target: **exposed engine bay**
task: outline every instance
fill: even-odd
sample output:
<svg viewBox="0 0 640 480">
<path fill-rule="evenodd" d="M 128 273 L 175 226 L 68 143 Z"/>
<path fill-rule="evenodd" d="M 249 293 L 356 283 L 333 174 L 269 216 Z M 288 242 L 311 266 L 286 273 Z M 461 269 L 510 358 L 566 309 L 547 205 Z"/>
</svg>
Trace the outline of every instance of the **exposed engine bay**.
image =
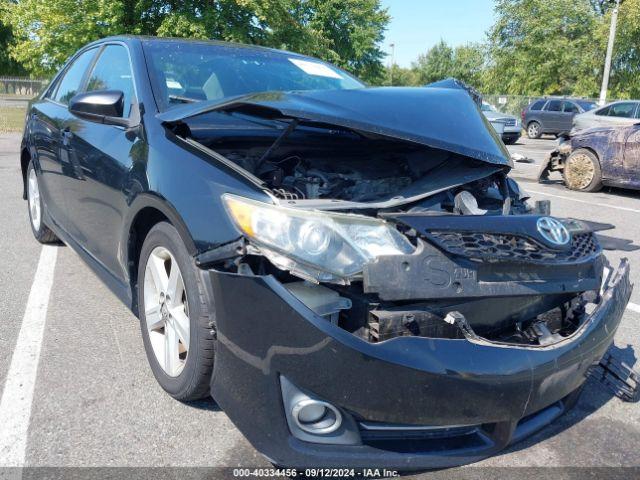
<svg viewBox="0 0 640 480">
<path fill-rule="evenodd" d="M 548 346 L 561 342 L 576 332 L 599 302 L 601 286 L 606 280 L 603 253 L 591 227 L 579 221 L 551 219 L 549 202 L 528 203 L 528 197 L 508 175 L 509 167 L 485 162 L 447 150 L 332 125 L 287 119 L 261 119 L 241 112 L 212 113 L 191 119 L 173 130 L 178 136 L 244 173 L 273 197 L 274 207 L 233 197 L 226 200 L 228 209 L 246 235 L 237 242 L 201 256 L 199 263 L 242 274 L 274 276 L 298 300 L 328 321 L 373 344 L 401 336 L 464 339 L 528 346 Z M 567 233 L 567 244 L 555 245 L 546 240 L 538 222 L 542 217 Z M 224 133 L 208 124 L 226 122 Z M 358 268 L 344 271 L 339 259 Z M 255 217 L 244 226 L 247 215 Z"/>
<path fill-rule="evenodd" d="M 261 183 L 276 198 L 289 201 L 326 200 L 334 203 L 333 207 L 320 203 L 313 203 L 313 208 L 345 209 L 349 207 L 366 209 L 405 205 L 414 209 L 425 208 L 463 214 L 484 214 L 492 211 L 499 212 L 526 213 L 527 207 L 516 183 L 507 178 L 508 167 L 489 164 L 451 152 L 413 143 L 326 125 L 302 125 L 295 121 L 277 121 L 275 127 L 267 129 L 242 115 L 229 115 L 213 113 L 179 125 L 175 133 L 219 155 Z M 230 122 L 234 125 L 221 137 L 219 129 L 208 127 L 208 122 Z M 429 197 L 427 202 L 414 202 Z M 334 204 L 338 200 L 349 204 Z M 248 130 L 255 134 L 250 137 Z"/>
<path fill-rule="evenodd" d="M 394 194 L 409 186 L 420 173 L 419 171 L 411 171 L 408 164 L 388 159 L 363 159 L 353 160 L 335 165 L 328 159 L 310 159 L 295 155 L 258 164 L 259 158 L 243 158 L 231 154 L 230 158 L 266 182 L 275 194 L 284 199 L 310 199 L 331 198 L 361 202 L 371 201 Z M 371 163 L 376 165 L 371 169 Z"/>
</svg>

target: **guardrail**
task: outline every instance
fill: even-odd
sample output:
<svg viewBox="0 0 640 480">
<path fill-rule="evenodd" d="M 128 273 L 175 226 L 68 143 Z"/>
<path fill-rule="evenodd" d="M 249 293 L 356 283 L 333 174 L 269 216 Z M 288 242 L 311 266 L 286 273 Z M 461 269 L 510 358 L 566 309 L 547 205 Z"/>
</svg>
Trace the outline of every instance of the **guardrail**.
<svg viewBox="0 0 640 480">
<path fill-rule="evenodd" d="M 47 84 L 49 80 L 37 79 L 32 79 L 21 77 L 0 77 L 0 94 L 2 94 L 29 97 L 33 97 L 39 94 Z"/>
</svg>

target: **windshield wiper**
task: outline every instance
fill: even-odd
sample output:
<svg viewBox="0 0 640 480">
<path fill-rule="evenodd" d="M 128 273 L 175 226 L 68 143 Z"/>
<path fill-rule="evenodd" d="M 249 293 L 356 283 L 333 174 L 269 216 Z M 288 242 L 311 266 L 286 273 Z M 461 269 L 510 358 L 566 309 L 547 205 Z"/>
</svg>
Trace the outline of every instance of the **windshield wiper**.
<svg viewBox="0 0 640 480">
<path fill-rule="evenodd" d="M 170 101 L 174 101 L 182 103 L 195 103 L 199 101 L 198 99 L 194 99 L 194 98 L 176 95 L 169 95 L 169 97 L 168 97 Z"/>
</svg>

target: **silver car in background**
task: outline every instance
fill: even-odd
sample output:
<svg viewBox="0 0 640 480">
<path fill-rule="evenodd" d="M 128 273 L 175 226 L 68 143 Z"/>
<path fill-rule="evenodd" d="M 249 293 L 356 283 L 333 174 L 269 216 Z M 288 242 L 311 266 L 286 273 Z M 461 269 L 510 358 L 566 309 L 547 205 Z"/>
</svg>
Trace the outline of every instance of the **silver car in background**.
<svg viewBox="0 0 640 480">
<path fill-rule="evenodd" d="M 573 119 L 573 127 L 570 134 L 590 128 L 596 127 L 617 126 L 628 126 L 640 123 L 640 101 L 634 100 L 629 101 L 619 101 L 611 103 L 600 108 L 595 109 L 576 115 Z"/>
<path fill-rule="evenodd" d="M 486 102 L 482 102 L 481 109 L 483 114 L 490 122 L 498 134 L 500 134 L 504 143 L 507 144 L 515 144 L 521 135 L 522 126 L 520 121 L 517 117 L 499 112 L 494 106 Z"/>
</svg>

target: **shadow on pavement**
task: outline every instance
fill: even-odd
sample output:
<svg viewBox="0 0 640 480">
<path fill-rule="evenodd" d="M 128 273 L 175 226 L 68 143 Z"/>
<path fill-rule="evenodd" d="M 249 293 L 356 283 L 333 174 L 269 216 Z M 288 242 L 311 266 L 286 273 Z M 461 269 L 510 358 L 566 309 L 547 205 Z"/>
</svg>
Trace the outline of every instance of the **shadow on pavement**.
<svg viewBox="0 0 640 480">
<path fill-rule="evenodd" d="M 221 412 L 222 410 L 214 400 L 210 396 L 208 398 L 196 401 L 186 403 L 187 406 L 200 410 L 204 410 L 216 412 Z"/>
</svg>

